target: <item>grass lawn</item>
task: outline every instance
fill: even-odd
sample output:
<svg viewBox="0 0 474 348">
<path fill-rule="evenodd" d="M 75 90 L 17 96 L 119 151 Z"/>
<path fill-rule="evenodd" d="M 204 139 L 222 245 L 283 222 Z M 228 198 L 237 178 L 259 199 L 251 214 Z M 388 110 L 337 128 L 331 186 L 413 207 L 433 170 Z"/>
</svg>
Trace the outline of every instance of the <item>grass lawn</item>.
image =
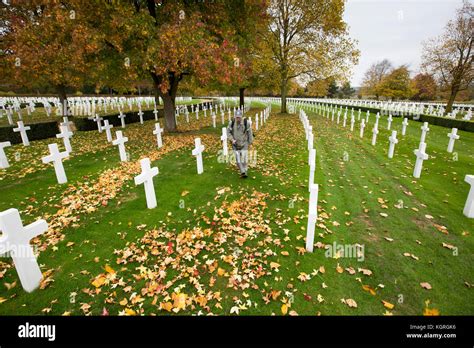
<svg viewBox="0 0 474 348">
<path fill-rule="evenodd" d="M 421 178 L 413 179 L 414 150 L 418 145 L 421 123 L 410 121 L 406 136 L 401 137 L 401 118 L 395 118 L 391 129 L 400 130 L 393 160 L 387 159 L 388 135 L 385 117 L 381 118 L 377 146 L 370 145 L 371 131 L 376 116 L 372 114 L 363 139 L 359 138 L 358 122 L 353 133 L 316 113 L 308 111 L 317 150 L 316 182 L 320 187 L 314 253 L 304 252 L 308 204 L 308 153 L 302 124 L 296 115 L 278 114 L 274 104 L 271 117 L 255 134 L 256 163 L 251 167 L 248 179 L 240 179 L 234 166 L 221 160 L 220 116 L 217 128 L 213 128 L 211 118 L 200 113 L 199 122 L 191 113 L 190 124 L 180 122 L 180 132 L 164 135 L 164 147 L 157 150 L 152 121 L 128 125 L 124 132 L 131 162 L 120 163 L 117 148 L 107 143 L 104 134 L 77 132 L 72 139 L 73 155 L 64 163 L 69 182 L 61 186 L 56 184 L 53 167 L 40 162 L 39 157 L 47 152 L 49 140 L 35 141 L 26 149 L 20 144 L 6 149 L 12 167 L 0 171 L 0 209 L 19 208 L 25 225 L 43 216 L 50 225 L 48 232 L 33 242 L 39 251 L 38 259 L 45 276 L 41 288 L 30 294 L 23 291 L 9 258 L 2 258 L 0 265 L 0 315 L 170 315 L 174 314 L 267 315 L 419 315 L 428 314 L 457 315 L 474 313 L 473 222 L 461 214 L 469 188 L 464 181 L 465 174 L 474 174 L 474 134 L 460 131 L 455 147 L 457 158 L 446 152 L 448 129 L 431 125 L 427 139 L 429 160 L 425 161 Z M 147 210 L 143 185 L 135 186 L 132 178 L 140 172 L 138 160 L 146 155 L 161 172 L 154 179 L 158 207 Z M 327 257 L 325 246 L 361 244 L 364 248 L 364 257 L 346 257 L 336 253 Z M 196 174 L 196 159 L 190 154 L 198 135 L 205 146 L 203 175 Z M 252 116 L 264 108 L 255 102 L 248 114 Z M 21 160 L 17 162 L 11 156 L 21 152 Z"/>
</svg>

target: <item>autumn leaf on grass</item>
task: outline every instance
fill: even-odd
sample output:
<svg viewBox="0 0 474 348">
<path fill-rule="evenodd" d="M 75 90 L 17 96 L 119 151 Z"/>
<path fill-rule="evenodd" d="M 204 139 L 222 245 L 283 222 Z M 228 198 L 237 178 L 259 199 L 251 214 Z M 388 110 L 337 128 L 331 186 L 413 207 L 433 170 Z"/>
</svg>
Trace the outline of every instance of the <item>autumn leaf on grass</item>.
<svg viewBox="0 0 474 348">
<path fill-rule="evenodd" d="M 388 309 L 393 309 L 394 307 L 394 305 L 386 301 L 382 300 L 382 302 L 385 308 L 386 307 Z"/>
<path fill-rule="evenodd" d="M 310 276 L 307 274 L 303 272 L 301 272 L 298 276 L 297 278 L 301 281 L 304 282 L 308 280 L 310 280 Z"/>
<path fill-rule="evenodd" d="M 339 264 L 338 262 L 337 264 L 336 271 L 339 273 L 343 273 L 344 270 L 343 269 Z"/>
<path fill-rule="evenodd" d="M 351 299 L 343 299 L 345 298 L 341 299 L 341 302 L 352 308 L 357 308 L 357 304 L 355 300 Z"/>
<path fill-rule="evenodd" d="M 172 296 L 173 301 L 174 299 L 173 308 L 174 306 L 173 310 L 176 314 L 179 310 L 184 309 L 185 309 L 186 305 L 186 301 L 187 295 L 183 293 L 177 293 L 179 294 L 173 293 Z"/>
<path fill-rule="evenodd" d="M 288 307 L 287 304 L 283 304 L 281 307 L 281 311 L 283 315 L 286 315 L 288 311 Z"/>
<path fill-rule="evenodd" d="M 270 262 L 270 265 L 271 269 L 275 269 L 273 270 L 278 271 L 278 269 L 280 266 L 280 264 L 275 262 Z"/>
<path fill-rule="evenodd" d="M 276 299 L 280 296 L 281 292 L 282 291 L 272 290 L 271 292 L 271 296 L 273 300 L 278 300 Z"/>
<path fill-rule="evenodd" d="M 5 302 L 8 300 L 6 298 L 0 297 L 0 304 Z"/>
<path fill-rule="evenodd" d="M 425 308 L 423 312 L 423 315 L 426 316 L 439 316 L 440 314 L 438 309 L 432 308 L 434 309 L 426 308 Z"/>
<path fill-rule="evenodd" d="M 305 248 L 301 247 L 296 247 L 298 254 L 298 255 L 302 255 L 305 254 L 306 250 Z"/>
<path fill-rule="evenodd" d="M 370 276 L 372 275 L 372 271 L 368 269 L 358 268 L 358 272 L 362 272 L 365 275 Z"/>
<path fill-rule="evenodd" d="M 101 274 L 95 278 L 92 282 L 91 284 L 95 286 L 97 288 L 98 288 L 105 284 L 106 278 L 103 274 Z"/>
<path fill-rule="evenodd" d="M 187 195 L 188 193 L 189 195 L 189 191 L 184 191 L 181 193 L 181 197 L 182 195 L 183 197 Z"/>
<path fill-rule="evenodd" d="M 114 270 L 108 265 L 105 266 L 105 271 L 110 274 L 114 274 L 116 273 L 115 270 Z"/>
<path fill-rule="evenodd" d="M 289 256 L 289 252 L 287 251 L 281 251 L 281 255 L 285 256 Z"/>
<path fill-rule="evenodd" d="M 425 289 L 430 290 L 432 289 L 432 286 L 427 282 L 424 282 L 420 283 L 420 286 Z"/>
<path fill-rule="evenodd" d="M 443 242 L 442 245 L 444 247 L 451 250 L 455 250 L 457 248 L 454 246 Z"/>
<path fill-rule="evenodd" d="M 352 267 L 347 268 L 345 269 L 348 273 L 352 275 L 356 273 L 355 269 Z"/>
<path fill-rule="evenodd" d="M 440 224 L 433 223 L 433 226 L 440 232 L 444 234 L 448 235 L 449 233 L 446 226 L 438 225 Z"/>
<path fill-rule="evenodd" d="M 363 290 L 364 290 L 368 292 L 372 295 L 375 296 L 376 294 L 375 290 L 368 285 L 362 285 Z"/>
<path fill-rule="evenodd" d="M 160 308 L 165 310 L 169 312 L 171 312 L 173 306 L 171 302 L 164 302 L 160 303 Z"/>
</svg>

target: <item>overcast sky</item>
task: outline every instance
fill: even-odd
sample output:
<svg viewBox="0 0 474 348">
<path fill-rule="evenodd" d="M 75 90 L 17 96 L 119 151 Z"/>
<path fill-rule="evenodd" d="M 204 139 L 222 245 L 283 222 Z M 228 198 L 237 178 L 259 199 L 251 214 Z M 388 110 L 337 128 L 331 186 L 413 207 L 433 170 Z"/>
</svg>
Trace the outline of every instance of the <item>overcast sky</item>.
<svg viewBox="0 0 474 348">
<path fill-rule="evenodd" d="M 429 38 L 441 34 L 446 23 L 454 17 L 456 8 L 462 6 L 462 0 L 347 0 L 345 13 L 344 17 L 349 26 L 350 36 L 358 41 L 358 48 L 361 52 L 359 64 L 354 67 L 351 83 L 354 86 L 360 86 L 365 72 L 372 63 L 387 58 L 395 65 L 408 64 L 412 71 L 417 72 L 419 68 L 423 41 Z"/>
</svg>

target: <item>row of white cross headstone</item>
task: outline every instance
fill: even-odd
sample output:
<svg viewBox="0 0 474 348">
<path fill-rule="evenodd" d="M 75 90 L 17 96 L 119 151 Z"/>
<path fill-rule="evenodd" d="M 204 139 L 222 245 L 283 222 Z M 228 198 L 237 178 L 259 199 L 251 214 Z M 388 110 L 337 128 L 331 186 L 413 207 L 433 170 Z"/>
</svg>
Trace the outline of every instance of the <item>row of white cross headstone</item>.
<svg viewBox="0 0 474 348">
<path fill-rule="evenodd" d="M 319 190 L 319 185 L 314 183 L 314 176 L 316 168 L 316 149 L 314 149 L 314 139 L 312 127 L 304 110 L 300 109 L 299 117 L 303 125 L 307 142 L 309 172 L 308 191 L 309 189 L 309 197 L 308 218 L 306 232 L 306 250 L 309 252 L 313 252 L 315 229 L 318 214 L 317 209 L 318 194 Z"/>
</svg>

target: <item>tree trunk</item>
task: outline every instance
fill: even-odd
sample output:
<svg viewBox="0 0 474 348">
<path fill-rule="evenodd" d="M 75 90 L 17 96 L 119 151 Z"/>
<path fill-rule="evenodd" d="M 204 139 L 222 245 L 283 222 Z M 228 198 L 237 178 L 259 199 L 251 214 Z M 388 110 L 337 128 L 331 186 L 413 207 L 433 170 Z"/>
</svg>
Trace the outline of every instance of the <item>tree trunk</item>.
<svg viewBox="0 0 474 348">
<path fill-rule="evenodd" d="M 156 87 L 154 87 L 154 93 L 155 103 L 157 106 L 160 105 L 160 96 L 158 92 L 158 88 Z"/>
<path fill-rule="evenodd" d="M 446 115 L 452 111 L 453 106 L 455 99 L 456 96 L 459 91 L 460 87 L 460 83 L 454 82 L 452 86 L 451 85 L 451 90 L 450 97 L 449 97 L 445 112 L 445 116 Z"/>
<path fill-rule="evenodd" d="M 287 84 L 286 80 L 284 80 L 281 85 L 281 101 L 282 99 L 281 106 L 281 113 L 287 113 L 286 101 L 287 93 Z"/>
<path fill-rule="evenodd" d="M 161 96 L 163 100 L 164 111 L 165 125 L 165 131 L 169 132 L 173 132 L 176 131 L 175 107 L 175 99 L 171 97 L 168 93 L 166 93 L 162 95 Z"/>
<path fill-rule="evenodd" d="M 177 76 L 174 72 L 170 72 L 165 75 L 157 75 L 151 71 L 150 74 L 154 82 L 155 96 L 158 95 L 163 99 L 164 112 L 165 124 L 165 131 L 170 132 L 175 132 L 177 128 L 176 126 L 175 111 L 175 100 L 179 82 L 182 80 L 183 74 Z M 169 87 L 167 91 L 163 92 L 159 87 L 163 79 L 168 79 Z"/>
<path fill-rule="evenodd" d="M 63 116 L 68 116 L 69 114 L 67 107 L 67 97 L 66 90 L 65 86 L 61 85 L 59 86 L 57 86 L 57 90 L 59 99 L 60 100 L 61 108 Z"/>
<path fill-rule="evenodd" d="M 243 107 L 244 105 L 244 94 L 245 88 L 239 88 L 240 104 L 239 106 Z"/>
</svg>

